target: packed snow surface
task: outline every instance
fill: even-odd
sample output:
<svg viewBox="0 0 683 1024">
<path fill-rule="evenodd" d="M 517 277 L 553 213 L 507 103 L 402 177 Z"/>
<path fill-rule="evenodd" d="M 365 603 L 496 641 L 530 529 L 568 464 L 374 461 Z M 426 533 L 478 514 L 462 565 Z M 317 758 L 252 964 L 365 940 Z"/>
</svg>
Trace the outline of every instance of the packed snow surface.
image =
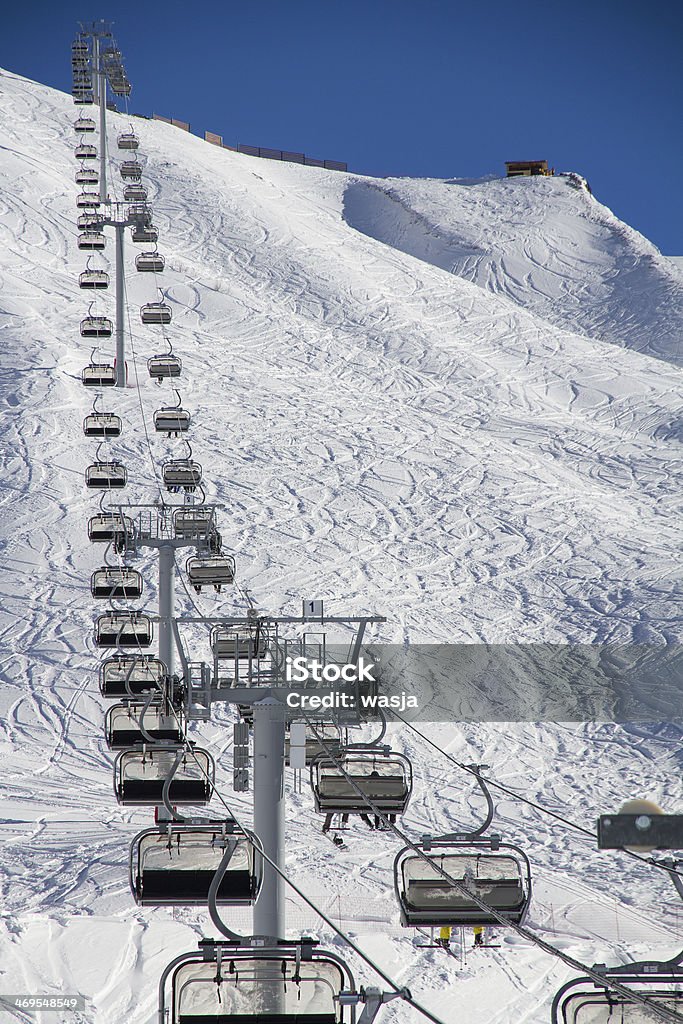
<svg viewBox="0 0 683 1024">
<path fill-rule="evenodd" d="M 123 437 L 105 446 L 126 464 L 130 481 L 123 500 L 150 502 L 158 495 L 153 465 L 185 445 L 153 434 L 152 412 L 174 398 L 167 382 L 159 388 L 146 376 L 145 359 L 164 348 L 159 328 L 142 326 L 137 309 L 161 287 L 174 315 L 168 334 L 183 362 L 182 401 L 192 414 L 192 453 L 204 465 L 208 499 L 219 502 L 223 541 L 236 556 L 240 590 L 196 597 L 177 584 L 179 610 L 244 614 L 243 589 L 268 613 L 298 614 L 302 597 L 324 597 L 329 613 L 386 615 L 378 636 L 392 642 L 680 643 L 680 379 L 683 275 L 650 244 L 569 179 L 450 181 L 379 180 L 250 158 L 218 149 L 160 122 L 133 120 L 167 270 L 159 279 L 135 273 L 132 242 L 126 244 L 130 387 L 103 402 L 125 420 Z M 111 758 L 104 742 L 88 580 L 103 551 L 87 543 L 86 523 L 99 504 L 82 480 L 97 446 L 81 434 L 92 397 L 79 382 L 92 347 L 78 332 L 90 300 L 76 285 L 86 257 L 76 246 L 74 105 L 67 96 L 5 72 L 0 79 L 0 326 L 2 330 L 2 718 L 0 991 L 7 993 L 85 994 L 90 1010 L 63 1019 L 152 1024 L 159 976 L 168 961 L 214 931 L 206 913 L 136 909 L 127 885 L 128 843 L 150 814 L 116 805 L 111 788 Z M 570 969 L 512 933 L 499 933 L 500 948 L 459 956 L 420 947 L 426 936 L 401 929 L 390 888 L 396 837 L 352 828 L 342 851 L 322 837 L 307 784 L 297 793 L 288 777 L 287 871 L 369 955 L 446 1023 L 541 1024 Z M 502 795 L 493 827 L 528 850 L 536 884 L 529 924 L 539 935 L 587 964 L 672 956 L 683 944 L 683 906 L 664 873 L 618 854 L 598 853 L 590 839 L 528 805 Z M 585 828 L 628 796 L 647 796 L 680 811 L 681 725 L 422 723 L 420 731 L 459 761 L 489 763 L 492 777 Z M 391 741 L 415 762 L 415 792 L 402 826 L 412 838 L 468 827 L 482 809 L 467 777 L 412 729 L 392 726 Z M 231 718 L 223 709 L 192 733 L 218 758 L 218 790 L 248 823 L 251 796 L 232 793 Z M 290 935 L 311 932 L 345 952 L 313 912 L 292 895 L 287 901 Z M 111 189 L 121 199 L 116 136 L 130 119 L 109 116 Z M 412 1024 L 419 1014 L 394 1001 L 379 1019 Z M 141 606 L 156 609 L 152 558 L 142 559 L 147 589 Z M 347 955 L 359 982 L 379 981 L 354 954 Z M 93 311 L 114 316 L 112 290 L 94 299 Z M 113 269 L 113 238 L 91 265 Z M 195 632 L 193 659 L 208 658 L 207 636 Z M 240 910 L 229 920 L 247 932 L 250 915 Z M 112 355 L 106 340 L 95 356 Z"/>
</svg>

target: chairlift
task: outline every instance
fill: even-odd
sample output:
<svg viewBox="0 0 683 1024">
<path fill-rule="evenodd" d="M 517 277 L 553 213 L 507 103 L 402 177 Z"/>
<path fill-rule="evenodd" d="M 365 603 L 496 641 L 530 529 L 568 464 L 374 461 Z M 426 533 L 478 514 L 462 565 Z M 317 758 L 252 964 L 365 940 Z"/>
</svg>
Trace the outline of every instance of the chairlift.
<svg viewBox="0 0 683 1024">
<path fill-rule="evenodd" d="M 140 225 L 150 226 L 152 219 L 152 207 L 146 202 L 140 202 L 130 203 L 127 211 L 128 217 L 130 221 L 137 221 Z"/>
<path fill-rule="evenodd" d="M 111 337 L 113 329 L 112 321 L 106 317 L 89 315 L 80 322 L 80 332 L 81 336 L 98 338 L 107 337 Z"/>
<path fill-rule="evenodd" d="M 106 271 L 99 269 L 87 269 L 79 274 L 79 287 L 82 289 L 101 290 L 109 287 L 109 275 Z"/>
<path fill-rule="evenodd" d="M 200 506 L 188 506 L 175 509 L 173 517 L 174 533 L 175 539 L 188 540 L 204 540 L 215 531 L 215 521 L 213 509 Z"/>
<path fill-rule="evenodd" d="M 153 638 L 153 624 L 151 618 L 146 614 L 135 611 L 120 611 L 104 613 L 98 617 L 95 623 L 94 636 L 94 644 L 100 648 L 123 647 L 133 647 L 138 648 L 149 647 Z"/>
<path fill-rule="evenodd" d="M 130 702 L 111 705 L 105 714 L 105 738 L 109 749 L 116 750 L 126 749 L 147 743 L 166 743 L 181 744 L 185 738 L 182 719 L 182 711 L 173 711 L 167 702 L 155 697 L 155 702 L 138 703 Z"/>
<path fill-rule="evenodd" d="M 139 223 L 132 226 L 131 233 L 131 238 L 134 243 L 156 243 L 158 240 L 158 230 L 155 225 L 149 224 Z"/>
<path fill-rule="evenodd" d="M 163 379 L 177 378 L 181 375 L 182 367 L 182 362 L 180 358 L 170 353 L 151 356 L 148 360 L 147 364 L 149 375 L 154 379 L 159 381 Z"/>
<path fill-rule="evenodd" d="M 241 624 L 214 626 L 210 636 L 210 645 L 214 658 L 218 660 L 261 660 L 266 656 L 268 649 L 268 639 L 259 622 L 253 624 Z"/>
<path fill-rule="evenodd" d="M 137 570 L 126 566 L 120 567 L 103 566 L 93 572 L 91 576 L 91 593 L 94 598 L 103 599 L 136 599 L 142 595 L 143 585 L 143 579 L 141 573 Z"/>
<path fill-rule="evenodd" d="M 394 863 L 394 881 L 403 925 L 415 927 L 458 926 L 499 926 L 501 922 L 469 896 L 467 890 L 511 923 L 523 924 L 531 899 L 531 870 L 528 858 L 521 849 L 492 836 L 473 839 L 425 839 L 417 845 L 429 857 L 427 862 L 408 846 L 399 852 Z M 440 871 L 451 877 L 458 887 L 443 876 Z"/>
<path fill-rule="evenodd" d="M 210 753 L 200 748 L 189 748 L 185 746 L 168 745 L 126 749 L 118 754 L 114 767 L 114 780 L 115 794 L 119 803 L 126 805 L 160 805 L 163 801 L 164 790 L 166 786 L 170 804 L 205 804 L 209 802 L 213 793 L 215 777 L 215 765 Z"/>
<path fill-rule="evenodd" d="M 120 700 L 132 697 L 141 697 L 154 695 L 160 698 L 174 695 L 168 693 L 168 671 L 163 662 L 153 656 L 140 654 L 136 655 L 116 655 L 105 660 L 100 667 L 99 686 L 102 697 Z"/>
<path fill-rule="evenodd" d="M 73 128 L 76 133 L 93 133 L 96 129 L 96 123 L 92 118 L 84 117 L 80 117 L 73 123 Z"/>
<path fill-rule="evenodd" d="M 106 240 L 105 235 L 101 232 L 93 230 L 87 230 L 78 235 L 78 247 L 80 250 L 93 251 L 99 251 L 105 249 Z"/>
<path fill-rule="evenodd" d="M 156 432 L 167 433 L 169 437 L 174 434 L 177 435 L 188 431 L 190 423 L 190 413 L 178 406 L 173 407 L 163 407 L 155 411 L 153 418 Z"/>
<path fill-rule="evenodd" d="M 87 466 L 85 473 L 85 483 L 88 488 L 109 490 L 125 488 L 127 481 L 127 471 L 124 465 L 117 461 L 99 461 Z"/>
<path fill-rule="evenodd" d="M 89 144 L 81 144 L 76 147 L 74 154 L 77 160 L 96 160 L 98 155 L 96 146 Z"/>
<path fill-rule="evenodd" d="M 126 538 L 134 538 L 134 522 L 128 517 L 118 513 L 99 513 L 90 518 L 88 524 L 88 539 L 94 543 L 112 543 L 116 546 L 122 539 L 125 544 Z"/>
<path fill-rule="evenodd" d="M 186 567 L 189 581 L 197 593 L 201 593 L 202 587 L 207 586 L 213 586 L 215 591 L 220 593 L 223 586 L 234 583 L 236 570 L 234 556 L 220 555 L 192 556 L 187 560 Z"/>
<path fill-rule="evenodd" d="M 94 192 L 82 192 L 77 196 L 76 205 L 78 209 L 97 209 L 101 204 L 101 202 L 99 194 Z"/>
<path fill-rule="evenodd" d="M 167 822 L 140 832 L 131 842 L 129 878 L 131 890 L 136 902 L 143 906 L 206 906 L 210 887 L 228 846 L 232 844 L 234 848 L 217 890 L 216 905 L 252 906 L 259 894 L 264 864 L 256 841 L 251 833 L 242 831 L 232 819 L 192 823 Z"/>
<path fill-rule="evenodd" d="M 165 257 L 154 250 L 150 252 L 144 252 L 137 254 L 135 258 L 136 270 L 139 272 L 147 272 L 160 273 L 164 271 L 165 263 Z"/>
<path fill-rule="evenodd" d="M 161 324 L 166 325 L 170 324 L 172 317 L 172 312 L 171 308 L 168 304 L 161 302 L 151 302 L 142 306 L 140 311 L 142 324 Z"/>
<path fill-rule="evenodd" d="M 91 413 L 86 416 L 83 422 L 83 432 L 86 437 L 107 438 L 120 436 L 122 429 L 122 423 L 121 419 L 118 415 L 111 413 Z"/>
<path fill-rule="evenodd" d="M 119 150 L 129 150 L 136 151 L 139 147 L 139 140 L 135 132 L 131 130 L 132 131 L 120 133 L 117 139 L 117 143 Z"/>
<path fill-rule="evenodd" d="M 316 725 L 316 733 L 307 733 L 305 741 L 305 763 L 308 768 L 315 759 L 321 756 L 332 754 L 337 757 L 341 752 L 343 744 L 339 727 L 334 725 L 328 725 L 321 723 Z M 285 759 L 289 763 L 291 749 L 290 736 L 288 731 L 285 738 Z"/>
<path fill-rule="evenodd" d="M 91 363 L 81 370 L 81 380 L 83 385 L 90 387 L 108 387 L 116 385 L 116 371 L 114 365 L 103 363 Z"/>
<path fill-rule="evenodd" d="M 72 42 L 71 46 L 72 58 L 77 57 L 84 57 L 88 56 L 90 52 L 88 43 L 80 39 L 77 39 Z"/>
<path fill-rule="evenodd" d="M 148 195 L 147 189 L 140 184 L 132 184 L 124 187 L 123 201 L 128 203 L 141 202 L 146 202 Z"/>
<path fill-rule="evenodd" d="M 97 170 L 93 168 L 87 168 L 83 167 L 76 171 L 75 176 L 75 180 L 76 184 L 86 185 L 87 184 L 97 184 L 99 181 L 99 174 Z"/>
<path fill-rule="evenodd" d="M 551 1015 L 552 1024 L 651 1024 L 657 1007 L 683 1016 L 683 968 L 680 955 L 672 960 L 663 962 L 653 961 L 629 963 L 611 968 L 597 964 L 593 969 L 605 978 L 604 987 L 592 977 L 580 977 L 567 982 L 557 993 L 552 1004 Z M 647 1001 L 647 1006 L 610 987 L 609 981 L 619 983 Z"/>
<path fill-rule="evenodd" d="M 200 464 L 190 459 L 167 460 L 162 466 L 162 477 L 164 485 L 169 491 L 176 493 L 182 490 L 192 493 L 202 480 L 202 468 Z"/>
<path fill-rule="evenodd" d="M 280 941 L 271 945 L 262 944 L 249 946 L 203 939 L 198 950 L 175 959 L 163 973 L 160 988 L 159 1019 L 172 1024 L 351 1024 L 355 1019 L 355 981 L 349 968 L 337 954 L 318 949 L 315 942 L 305 939 L 298 942 Z M 171 976 L 170 997 L 167 1001 L 167 980 Z"/>
<path fill-rule="evenodd" d="M 90 231 L 101 232 L 104 225 L 103 219 L 100 213 L 96 212 L 86 212 L 78 215 L 77 220 L 77 226 L 80 232 Z"/>
<path fill-rule="evenodd" d="M 384 815 L 399 815 L 405 812 L 412 793 L 412 764 L 406 756 L 383 748 L 365 751 L 353 750 L 342 751 L 338 761 L 324 754 L 314 760 L 310 768 L 310 780 L 316 811 L 328 815 L 341 814 L 345 815 L 370 814 L 376 813 L 370 806 L 369 801 Z"/>
<path fill-rule="evenodd" d="M 136 181 L 140 181 L 142 174 L 142 165 L 135 159 L 133 160 L 123 161 L 120 167 L 120 175 L 123 180 Z"/>
</svg>

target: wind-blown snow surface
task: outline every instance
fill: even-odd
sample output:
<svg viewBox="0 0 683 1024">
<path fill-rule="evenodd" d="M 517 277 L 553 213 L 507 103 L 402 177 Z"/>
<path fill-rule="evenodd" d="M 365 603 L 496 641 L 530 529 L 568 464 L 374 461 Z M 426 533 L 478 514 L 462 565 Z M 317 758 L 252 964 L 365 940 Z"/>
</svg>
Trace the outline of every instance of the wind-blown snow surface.
<svg viewBox="0 0 683 1024">
<path fill-rule="evenodd" d="M 134 121 L 168 272 L 159 280 L 174 311 L 170 336 L 184 363 L 182 402 L 193 414 L 193 454 L 204 464 L 210 499 L 220 501 L 223 538 L 236 555 L 240 582 L 267 611 L 297 613 L 301 596 L 325 597 L 329 611 L 385 613 L 384 640 L 456 642 L 677 642 L 682 638 L 678 595 L 680 404 L 678 370 L 682 276 L 603 206 L 560 179 L 485 183 L 385 182 L 254 159 L 222 151 L 158 122 Z M 125 880 L 128 841 L 150 816 L 115 804 L 96 681 L 88 578 L 102 554 L 86 543 L 86 522 L 98 503 L 83 487 L 83 471 L 96 452 L 80 431 L 91 400 L 78 380 L 91 348 L 77 333 L 89 299 L 75 284 L 85 258 L 76 248 L 73 107 L 69 97 L 7 73 L 0 78 L 0 258 L 3 426 L 2 447 L 2 903 L 0 991 L 83 992 L 90 1001 L 89 1021 L 153 1021 L 157 981 L 165 963 L 213 930 L 205 914 L 136 910 Z M 288 870 L 378 962 L 445 1021 L 540 1024 L 569 969 L 512 936 L 461 964 L 401 929 L 389 891 L 395 839 L 354 829 L 343 852 L 321 837 L 307 788 L 288 794 Z M 537 882 L 530 922 L 545 938 L 589 963 L 672 955 L 683 943 L 683 907 L 665 876 L 618 855 L 598 854 L 590 842 L 523 804 L 503 798 L 495 826 L 528 848 Z M 649 794 L 673 810 L 680 801 L 680 727 L 424 725 L 429 736 L 460 760 L 486 762 L 500 781 L 587 826 L 626 796 Z M 148 380 L 143 360 L 163 347 L 158 329 L 140 325 L 136 307 L 156 297 L 148 275 L 136 275 L 128 243 L 131 375 L 141 386 L 106 398 L 127 425 L 112 449 L 128 466 L 130 501 L 152 501 L 156 495 L 144 424 L 172 392 Z M 403 824 L 412 837 L 467 826 L 479 805 L 466 779 L 411 731 L 394 729 L 393 741 L 416 762 L 416 792 Z M 232 795 L 229 715 L 220 713 L 196 735 L 219 759 L 219 789 L 248 822 L 250 800 Z M 289 900 L 291 934 L 311 929 L 331 940 L 312 912 Z M 206 615 L 244 609 L 227 594 L 195 599 Z M 394 1002 L 381 1020 L 413 1023 L 419 1016 Z M 150 436 L 154 460 L 184 447 Z M 117 163 L 115 136 L 128 122 L 110 117 L 111 171 Z M 371 971 L 350 955 L 358 979 L 375 985 Z M 145 603 L 154 609 L 155 585 L 147 564 Z M 93 307 L 113 316 L 113 293 Z M 209 648 L 201 637 L 192 657 L 206 657 Z M 246 931 L 247 913 L 230 917 Z M 192 607 L 180 586 L 178 607 Z"/>
</svg>

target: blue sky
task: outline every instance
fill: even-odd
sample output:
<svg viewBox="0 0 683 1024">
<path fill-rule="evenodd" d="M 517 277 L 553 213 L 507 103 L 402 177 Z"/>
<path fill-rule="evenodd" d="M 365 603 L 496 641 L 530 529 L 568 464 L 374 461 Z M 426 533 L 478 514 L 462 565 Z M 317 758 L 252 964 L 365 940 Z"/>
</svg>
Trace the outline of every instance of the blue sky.
<svg viewBox="0 0 683 1024">
<path fill-rule="evenodd" d="M 312 156 L 348 161 L 350 169 L 365 173 L 438 177 L 470 177 L 503 172 L 505 159 L 545 158 L 559 170 L 575 170 L 587 176 L 597 197 L 669 254 L 683 254 L 682 114 L 683 106 L 683 4 L 678 0 L 545 0 L 316 0 L 261 0 L 257 3 L 120 0 L 115 4 L 39 0 L 11 6 L 3 15 L 0 65 L 66 91 L 70 86 L 69 45 L 79 19 L 110 18 L 134 88 L 130 110 L 178 117 L 191 123 L 193 131 L 215 130 L 227 141 L 302 151 Z"/>
</svg>

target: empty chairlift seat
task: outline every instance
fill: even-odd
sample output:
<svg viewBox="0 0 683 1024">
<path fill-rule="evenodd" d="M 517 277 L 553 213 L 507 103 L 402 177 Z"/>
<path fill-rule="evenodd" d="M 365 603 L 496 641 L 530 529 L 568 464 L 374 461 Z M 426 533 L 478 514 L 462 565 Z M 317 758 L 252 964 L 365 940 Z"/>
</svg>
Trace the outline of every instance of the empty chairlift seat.
<svg viewBox="0 0 683 1024">
<path fill-rule="evenodd" d="M 108 490 L 125 488 L 127 481 L 127 471 L 124 465 L 117 461 L 99 461 L 87 466 L 85 473 L 85 483 L 88 488 Z"/>
<path fill-rule="evenodd" d="M 355 983 L 349 969 L 337 955 L 318 949 L 311 943 L 281 943 L 274 947 L 241 948 L 224 944 L 203 942 L 199 953 L 187 954 L 179 965 L 172 965 L 170 1005 L 168 1024 L 346 1024 L 355 1019 L 354 1010 L 339 999 L 341 992 L 355 991 Z M 160 1016 L 166 1012 L 166 974 L 160 1004 Z M 217 956 L 215 947 L 222 948 L 221 957 Z"/>
<path fill-rule="evenodd" d="M 134 522 L 128 517 L 118 513 L 100 513 L 90 518 L 88 524 L 88 539 L 93 543 L 112 543 L 118 548 L 121 541 L 125 547 L 127 541 L 134 538 Z"/>
<path fill-rule="evenodd" d="M 142 324 L 170 324 L 172 317 L 172 312 L 171 308 L 168 304 L 161 302 L 152 302 L 142 306 L 140 311 Z"/>
<path fill-rule="evenodd" d="M 212 629 L 210 640 L 212 652 L 216 660 L 259 660 L 264 658 L 268 651 L 268 638 L 259 623 L 217 626 Z"/>
<path fill-rule="evenodd" d="M 128 215 L 130 219 L 146 225 L 151 224 L 152 218 L 152 207 L 145 202 L 137 202 L 129 205 L 128 210 Z"/>
<path fill-rule="evenodd" d="M 122 163 L 120 167 L 120 176 L 125 181 L 140 181 L 142 174 L 142 165 L 136 160 L 129 160 Z"/>
<path fill-rule="evenodd" d="M 79 274 L 79 287 L 83 289 L 98 290 L 109 288 L 109 275 L 106 271 L 98 269 L 87 269 Z"/>
<path fill-rule="evenodd" d="M 199 506 L 178 507 L 174 512 L 174 535 L 176 539 L 199 540 L 205 540 L 216 531 L 214 509 Z"/>
<path fill-rule="evenodd" d="M 115 386 L 116 382 L 116 370 L 111 364 L 103 363 L 90 363 L 81 371 L 81 378 L 82 384 L 88 387 L 106 387 Z"/>
<path fill-rule="evenodd" d="M 132 184 L 124 187 L 124 194 L 123 196 L 124 202 L 131 203 L 142 202 L 146 202 L 148 196 L 147 189 L 143 186 L 139 184 Z"/>
<path fill-rule="evenodd" d="M 104 223 L 100 214 L 96 211 L 88 211 L 77 216 L 77 226 L 80 231 L 93 231 L 101 233 Z"/>
<path fill-rule="evenodd" d="M 129 701 L 128 703 L 111 705 L 105 716 L 105 736 L 108 747 L 113 750 L 127 749 L 139 745 L 157 742 L 180 744 L 185 738 L 181 711 L 172 709 L 165 700 L 154 703 L 137 703 Z"/>
<path fill-rule="evenodd" d="M 102 232 L 91 230 L 87 230 L 78 235 L 78 249 L 88 251 L 99 251 L 105 249 L 106 240 L 105 236 Z"/>
<path fill-rule="evenodd" d="M 149 647 L 153 638 L 153 624 L 150 617 L 140 612 L 109 612 L 99 616 L 95 622 L 94 639 L 95 645 L 100 648 L 120 647 L 125 648 L 140 648 Z"/>
<path fill-rule="evenodd" d="M 135 258 L 136 268 L 138 272 L 145 272 L 160 273 L 164 271 L 165 263 L 165 257 L 155 251 L 138 253 Z"/>
<path fill-rule="evenodd" d="M 166 780 L 171 777 L 169 799 L 172 804 L 204 804 L 210 801 L 214 789 L 215 769 L 213 759 L 208 752 L 200 748 L 175 747 L 170 745 L 166 747 L 131 748 L 118 754 L 114 768 L 115 792 L 118 801 L 123 804 L 142 805 L 160 805 L 163 801 L 163 791 Z"/>
<path fill-rule="evenodd" d="M 96 129 L 96 123 L 92 118 L 84 117 L 80 117 L 73 123 L 73 128 L 76 133 L 93 133 Z"/>
<path fill-rule="evenodd" d="M 225 555 L 212 555 L 208 556 L 193 556 L 189 558 L 186 565 L 189 582 L 199 594 L 204 586 L 213 586 L 217 592 L 221 592 L 222 587 L 234 583 L 236 570 L 234 557 Z"/>
<path fill-rule="evenodd" d="M 369 801 L 383 814 L 403 814 L 408 804 L 412 790 L 412 768 L 409 758 L 394 752 L 385 753 L 379 752 L 343 752 L 339 760 L 339 767 L 332 757 L 323 755 L 312 762 L 310 778 L 316 811 L 326 814 L 371 814 L 375 813 Z"/>
<path fill-rule="evenodd" d="M 130 856 L 130 887 L 136 902 L 144 906 L 185 906 L 206 905 L 211 883 L 229 844 L 234 848 L 217 892 L 217 904 L 236 906 L 252 906 L 259 892 L 262 874 L 262 859 L 252 834 L 242 832 L 232 820 L 190 824 L 169 823 L 144 830 L 132 840 Z"/>
<path fill-rule="evenodd" d="M 155 355 L 149 358 L 147 364 L 150 377 L 156 380 L 170 379 L 180 377 L 182 369 L 182 362 L 180 358 L 172 354 L 163 354 Z"/>
<path fill-rule="evenodd" d="M 77 196 L 76 205 L 78 209 L 85 209 L 89 208 L 96 209 L 101 205 L 101 202 L 99 194 L 95 192 L 82 192 Z"/>
<path fill-rule="evenodd" d="M 165 695 L 168 688 L 168 673 L 164 663 L 150 655 L 116 655 L 103 661 L 100 669 L 99 682 L 100 691 L 103 697 L 116 700 L 153 695 L 160 697 Z"/>
<path fill-rule="evenodd" d="M 139 141 L 137 135 L 132 131 L 121 133 L 118 135 L 117 142 L 118 148 L 121 150 L 136 151 L 139 147 Z"/>
<path fill-rule="evenodd" d="M 134 243 L 156 243 L 158 240 L 158 229 L 152 224 L 146 224 L 141 222 L 132 226 L 131 233 L 131 238 Z"/>
<path fill-rule="evenodd" d="M 97 184 L 99 181 L 99 174 L 97 170 L 93 168 L 87 168 L 83 167 L 76 171 L 75 176 L 75 182 L 80 185 Z"/>
<path fill-rule="evenodd" d="M 659 1007 L 683 1016 L 683 967 L 680 956 L 673 961 L 661 962 L 631 963 L 612 968 L 599 967 L 599 972 L 605 979 L 604 987 L 589 977 L 576 978 L 565 984 L 556 995 L 552 1005 L 551 1016 L 552 1024 L 647 1024 L 656 1019 L 654 1011 Z M 652 1013 L 636 999 L 632 999 L 608 986 L 608 980 L 619 983 L 648 1001 L 652 1009 Z"/>
<path fill-rule="evenodd" d="M 202 468 L 199 463 L 190 459 L 182 459 L 178 460 L 168 460 L 162 464 L 162 476 L 165 487 L 170 491 L 176 493 L 182 490 L 193 492 L 200 483 L 202 478 Z"/>
<path fill-rule="evenodd" d="M 85 436 L 101 438 L 107 438 L 120 436 L 122 428 L 122 423 L 121 419 L 118 415 L 110 413 L 91 413 L 86 416 L 83 422 L 83 431 Z"/>
<path fill-rule="evenodd" d="M 76 147 L 74 153 L 77 160 L 96 160 L 98 155 L 96 145 L 82 143 Z"/>
<path fill-rule="evenodd" d="M 137 599 L 142 595 L 143 585 L 142 575 L 139 571 L 129 567 L 103 566 L 91 574 L 91 593 L 94 598 L 103 599 Z"/>
<path fill-rule="evenodd" d="M 98 338 L 107 337 L 111 337 L 113 329 L 112 321 L 108 318 L 103 316 L 86 316 L 80 323 L 80 332 L 81 336 Z"/>
<path fill-rule="evenodd" d="M 407 847 L 397 854 L 394 866 L 395 888 L 401 911 L 401 921 L 404 926 L 472 926 L 501 925 L 500 921 L 471 898 L 467 890 L 512 923 L 521 924 L 525 918 L 531 898 L 531 873 L 528 858 L 520 849 L 509 844 L 484 839 L 457 843 L 435 840 L 430 844 L 420 844 L 430 860 L 426 861 Z M 441 870 L 449 877 L 444 879 Z"/>
<path fill-rule="evenodd" d="M 189 429 L 190 421 L 190 413 L 180 407 L 164 407 L 154 412 L 154 424 L 156 432 L 165 433 L 169 435 L 185 432 Z"/>
</svg>

